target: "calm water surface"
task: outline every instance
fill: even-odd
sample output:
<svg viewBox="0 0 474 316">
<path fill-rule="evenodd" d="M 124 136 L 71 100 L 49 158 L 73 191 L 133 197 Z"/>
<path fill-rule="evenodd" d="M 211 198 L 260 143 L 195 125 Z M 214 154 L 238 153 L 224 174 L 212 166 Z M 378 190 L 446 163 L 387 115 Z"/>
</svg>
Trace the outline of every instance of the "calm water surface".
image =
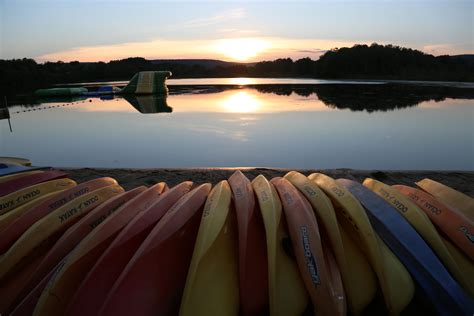
<svg viewBox="0 0 474 316">
<path fill-rule="evenodd" d="M 92 99 L 37 100 L 9 106 L 10 120 L 0 120 L 0 156 L 18 156 L 30 158 L 35 165 L 51 165 L 61 167 L 121 167 L 144 168 L 175 167 L 238 167 L 251 166 L 293 168 L 324 168 L 474 170 L 474 94 L 470 88 L 429 88 L 413 85 L 357 84 L 332 82 L 322 85 L 311 82 L 268 82 L 261 85 L 245 82 L 236 83 L 231 87 L 220 87 L 210 80 L 207 85 L 198 87 L 189 82 L 180 87 L 170 85 L 170 94 L 167 98 L 153 97 L 116 97 L 110 100 Z"/>
</svg>

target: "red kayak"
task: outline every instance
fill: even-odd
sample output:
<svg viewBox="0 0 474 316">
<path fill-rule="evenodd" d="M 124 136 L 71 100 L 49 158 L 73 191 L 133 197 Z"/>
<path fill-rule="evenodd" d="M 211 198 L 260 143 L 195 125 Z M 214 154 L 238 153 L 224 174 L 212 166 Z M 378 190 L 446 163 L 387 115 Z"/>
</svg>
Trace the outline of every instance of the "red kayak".
<svg viewBox="0 0 474 316">
<path fill-rule="evenodd" d="M 265 230 L 261 214 L 255 202 L 255 197 L 253 189 L 249 180 L 241 171 L 236 171 L 228 180 L 233 194 L 233 198 L 237 217 L 239 240 L 239 286 L 241 311 L 242 315 L 261 315 L 268 314 L 269 310 L 267 254 L 266 249 L 266 241 Z"/>
<path fill-rule="evenodd" d="M 0 254 L 6 252 L 23 233 L 36 222 L 51 212 L 76 198 L 85 194 L 110 185 L 117 184 L 117 181 L 112 178 L 100 178 L 83 183 L 72 188 L 57 194 L 25 213 L 10 223 L 4 230 L 0 231 Z"/>
<path fill-rule="evenodd" d="M 93 210 L 66 231 L 48 252 L 42 260 L 36 263 L 35 268 L 29 276 L 25 278 L 25 272 L 21 281 L 17 279 L 11 284 L 5 284 L 0 287 L 0 297 L 2 297 L 0 304 L 0 310 L 5 313 L 15 306 L 26 295 L 32 290 L 37 283 L 41 281 L 48 272 L 60 261 L 88 234 L 103 221 L 122 205 L 146 189 L 144 186 L 130 191 L 122 193 L 108 200 Z"/>
<path fill-rule="evenodd" d="M 168 211 L 153 229 L 129 262 L 112 288 L 99 314 L 104 315 L 177 315 L 186 280 L 186 276 L 191 260 L 205 202 L 211 188 L 211 184 L 203 184 L 185 195 Z"/>
<path fill-rule="evenodd" d="M 161 195 L 159 199 L 145 211 L 135 217 L 119 234 L 98 260 L 82 282 L 68 307 L 66 314 L 70 316 L 73 315 L 97 315 L 110 290 L 121 273 L 142 243 L 156 224 L 169 209 L 184 195 L 191 189 L 193 182 L 183 182 Z"/>
<path fill-rule="evenodd" d="M 62 260 L 35 286 L 33 290 L 29 292 L 26 296 L 15 308 L 9 315 L 11 316 L 15 315 L 16 316 L 28 316 L 33 315 L 34 310 L 41 295 L 43 291 L 47 285 L 49 281 L 59 268 L 64 264 L 64 260 Z"/>
<path fill-rule="evenodd" d="M 142 192 L 120 207 L 110 216 L 89 233 L 74 249 L 65 259 L 65 263 L 52 278 L 41 296 L 35 309 L 35 314 L 40 315 L 63 315 L 67 307 L 84 277 L 122 229 L 138 214 L 148 208 L 161 194 L 166 187 L 166 183 L 159 183 Z M 140 187 L 133 190 L 142 190 Z"/>
<path fill-rule="evenodd" d="M 311 205 L 293 185 L 288 180 L 278 177 L 271 180 L 271 182 L 278 191 L 283 208 L 286 217 L 293 248 L 301 275 L 314 306 L 316 314 L 321 315 L 346 315 L 346 301 L 342 281 L 338 267 L 332 255 L 328 253 L 331 249 L 327 247 L 323 251 L 323 247 L 317 221 Z"/>
<path fill-rule="evenodd" d="M 22 264 L 20 269 L 0 281 L 0 315 L 8 315 L 11 310 L 15 305 L 14 299 L 16 298 L 16 294 L 22 290 L 22 286 L 26 283 L 33 273 L 39 263 L 45 256 L 47 249 L 45 248 L 51 245 L 46 245 L 40 248 L 38 253 L 29 260 L 26 264 Z"/>
<path fill-rule="evenodd" d="M 64 172 L 56 170 L 51 171 L 47 171 L 40 173 L 31 174 L 27 176 L 14 179 L 0 184 L 0 197 L 30 186 L 44 182 L 53 180 L 67 177 L 69 175 Z"/>
</svg>

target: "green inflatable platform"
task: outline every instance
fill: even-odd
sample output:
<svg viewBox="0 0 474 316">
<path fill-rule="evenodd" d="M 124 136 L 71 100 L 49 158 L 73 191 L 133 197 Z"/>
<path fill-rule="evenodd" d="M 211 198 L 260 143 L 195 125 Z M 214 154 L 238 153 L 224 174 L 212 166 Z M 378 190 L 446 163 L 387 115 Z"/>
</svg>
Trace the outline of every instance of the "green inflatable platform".
<svg viewBox="0 0 474 316">
<path fill-rule="evenodd" d="M 49 89 L 39 89 L 35 91 L 34 95 L 37 97 L 51 97 L 68 96 L 72 96 L 81 95 L 88 92 L 88 89 L 84 88 L 53 88 Z"/>
<path fill-rule="evenodd" d="M 123 94 L 168 94 L 168 89 L 166 86 L 166 79 L 172 75 L 172 73 L 168 71 L 143 71 L 134 75 L 128 84 L 128 85 L 123 88 L 120 93 Z"/>
</svg>

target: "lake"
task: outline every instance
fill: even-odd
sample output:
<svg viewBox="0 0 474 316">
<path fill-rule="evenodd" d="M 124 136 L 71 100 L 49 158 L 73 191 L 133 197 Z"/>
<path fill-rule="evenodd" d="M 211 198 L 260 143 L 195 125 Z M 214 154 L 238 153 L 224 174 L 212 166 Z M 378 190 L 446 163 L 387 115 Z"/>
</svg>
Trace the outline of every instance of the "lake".
<svg viewBox="0 0 474 316">
<path fill-rule="evenodd" d="M 302 79 L 266 79 L 234 78 L 230 79 L 177 79 L 168 81 L 170 93 L 167 97 L 153 96 L 116 97 L 108 99 L 91 98 L 32 100 L 10 100 L 9 111 L 10 119 L 0 119 L 0 156 L 18 156 L 31 159 L 34 164 L 62 167 L 153 168 L 232 167 L 314 168 L 343 168 L 397 170 L 474 170 L 474 87 L 470 84 L 411 82 L 306 80 Z"/>
</svg>

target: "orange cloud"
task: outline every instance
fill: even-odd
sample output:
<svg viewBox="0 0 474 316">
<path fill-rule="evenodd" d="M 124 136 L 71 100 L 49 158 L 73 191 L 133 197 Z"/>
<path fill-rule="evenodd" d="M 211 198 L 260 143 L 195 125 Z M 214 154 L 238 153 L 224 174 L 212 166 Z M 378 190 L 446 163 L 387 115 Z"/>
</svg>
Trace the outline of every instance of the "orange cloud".
<svg viewBox="0 0 474 316">
<path fill-rule="evenodd" d="M 349 41 L 306 39 L 290 39 L 271 37 L 254 37 L 250 38 L 238 38 L 207 40 L 173 40 L 157 39 L 145 42 L 134 42 L 109 45 L 80 47 L 35 57 L 40 61 L 82 61 L 86 62 L 107 61 L 132 57 L 143 57 L 149 59 L 203 58 L 211 58 L 235 61 L 239 60 L 239 56 L 245 56 L 247 61 L 255 61 L 268 60 L 285 57 L 297 58 L 308 57 L 317 58 L 326 50 L 336 47 L 352 46 L 356 43 Z M 250 53 L 231 54 L 232 45 L 224 45 L 226 49 L 222 49 L 222 43 L 228 43 L 232 40 L 244 40 L 249 47 Z M 257 47 L 253 47 L 254 43 Z"/>
<path fill-rule="evenodd" d="M 430 45 L 426 45 L 422 47 L 422 51 L 436 56 L 445 55 L 471 54 L 473 53 L 473 49 L 467 49 L 459 45 L 449 44 L 434 44 Z"/>
</svg>

